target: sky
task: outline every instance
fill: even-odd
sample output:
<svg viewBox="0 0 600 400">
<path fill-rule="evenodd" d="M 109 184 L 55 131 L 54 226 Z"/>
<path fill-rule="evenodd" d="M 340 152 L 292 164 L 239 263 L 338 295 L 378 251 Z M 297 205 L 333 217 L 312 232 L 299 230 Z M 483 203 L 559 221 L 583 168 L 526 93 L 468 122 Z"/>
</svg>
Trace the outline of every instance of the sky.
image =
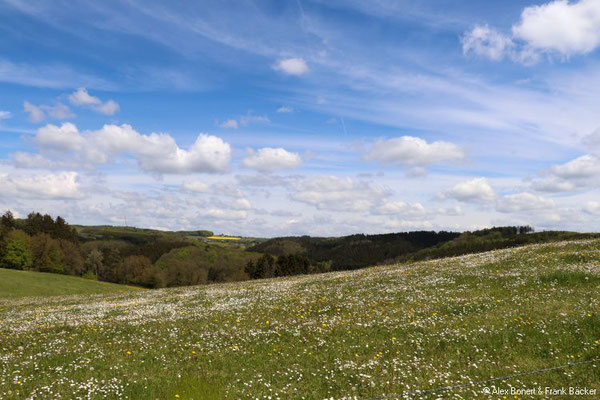
<svg viewBox="0 0 600 400">
<path fill-rule="evenodd" d="M 84 1 L 0 0 L 0 208 L 25 217 L 31 210 L 65 217 L 70 223 L 124 225 L 173 230 L 208 229 L 218 233 L 268 237 L 287 235 L 334 236 L 355 233 L 380 233 L 419 230 L 469 230 L 502 225 L 531 225 L 537 230 L 599 231 L 600 219 L 600 0 L 559 1 L 357 0 L 172 1 L 139 0 L 90 2 Z"/>
</svg>

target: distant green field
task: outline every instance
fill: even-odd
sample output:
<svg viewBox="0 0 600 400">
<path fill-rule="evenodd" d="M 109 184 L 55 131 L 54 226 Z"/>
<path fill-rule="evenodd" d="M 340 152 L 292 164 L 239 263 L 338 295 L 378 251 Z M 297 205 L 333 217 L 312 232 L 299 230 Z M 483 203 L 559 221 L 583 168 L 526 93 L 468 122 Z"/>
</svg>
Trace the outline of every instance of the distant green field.
<svg viewBox="0 0 600 400">
<path fill-rule="evenodd" d="M 48 296 L 78 294 L 100 294 L 119 293 L 137 290 L 143 290 L 133 287 L 90 280 L 77 277 L 47 273 L 0 269 L 0 298 L 13 298 L 31 296 Z"/>
</svg>

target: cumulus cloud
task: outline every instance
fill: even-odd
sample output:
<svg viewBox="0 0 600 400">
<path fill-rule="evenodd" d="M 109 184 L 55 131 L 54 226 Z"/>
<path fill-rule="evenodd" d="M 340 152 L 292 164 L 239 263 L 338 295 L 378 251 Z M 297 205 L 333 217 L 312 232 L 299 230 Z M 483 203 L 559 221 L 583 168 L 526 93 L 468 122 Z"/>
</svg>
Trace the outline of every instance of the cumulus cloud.
<svg viewBox="0 0 600 400">
<path fill-rule="evenodd" d="M 60 126 L 49 124 L 39 129 L 34 138 L 35 143 L 43 155 L 65 158 L 72 156 L 83 165 L 89 167 L 106 163 L 115 157 L 133 155 L 141 169 L 148 172 L 178 174 L 198 172 L 225 172 L 228 168 L 231 156 L 231 149 L 228 143 L 217 137 L 205 134 L 200 134 L 188 150 L 180 148 L 172 137 L 165 133 L 152 133 L 148 135 L 140 134 L 129 125 L 104 125 L 101 129 L 96 131 L 80 132 L 74 124 L 65 123 Z"/>
<path fill-rule="evenodd" d="M 527 211 L 534 211 L 539 210 L 546 211 L 554 208 L 555 204 L 553 200 L 544 198 L 531 193 L 523 192 L 524 193 L 511 194 L 502 196 L 498 201 L 496 208 L 499 212 L 506 213 L 511 213 Z"/>
<path fill-rule="evenodd" d="M 307 73 L 309 69 L 304 59 L 302 58 L 285 58 L 277 61 L 273 67 L 276 70 L 285 74 L 298 76 Z"/>
<path fill-rule="evenodd" d="M 596 0 L 581 0 L 573 2 L 566 0 L 556 0 L 544 4 L 531 6 L 524 8 L 518 22 L 512 26 L 512 31 L 510 35 L 501 33 L 487 26 L 478 25 L 470 31 L 464 34 L 462 39 L 463 51 L 466 55 L 471 53 L 497 61 L 507 57 L 515 61 L 530 64 L 537 62 L 542 54 L 557 55 L 564 59 L 574 55 L 587 54 L 597 49 L 600 44 L 600 3 Z"/>
<path fill-rule="evenodd" d="M 85 141 L 84 137 L 80 135 L 79 131 L 73 123 L 63 123 L 60 127 L 55 125 L 49 124 L 38 129 L 35 138 L 35 140 L 39 147 L 44 149 L 63 150 L 76 150 L 81 148 L 85 145 Z"/>
<path fill-rule="evenodd" d="M 65 172 L 57 174 L 24 175 L 6 174 L 0 174 L 0 197 L 8 197 L 12 199 L 18 198 L 27 199 L 73 199 L 81 197 L 76 172 Z"/>
<path fill-rule="evenodd" d="M 513 35 L 517 38 L 524 40 L 531 47 L 544 51 L 556 52 L 565 56 L 588 53 L 596 49 L 600 44 L 600 2 L 596 0 L 583 0 L 572 2 L 565 0 L 558 0 L 544 4 L 526 7 L 521 14 L 521 20 L 512 29 Z"/>
<path fill-rule="evenodd" d="M 406 136 L 376 141 L 364 158 L 368 160 L 372 160 L 380 162 L 384 164 L 397 164 L 413 168 L 408 172 L 412 175 L 421 175 L 425 173 L 424 168 L 432 164 L 447 162 L 456 162 L 464 159 L 465 155 L 464 151 L 456 145 L 448 142 L 440 141 L 429 143 L 419 137 Z"/>
<path fill-rule="evenodd" d="M 486 178 L 476 178 L 471 180 L 456 184 L 454 187 L 440 194 L 442 198 L 450 198 L 464 202 L 486 202 L 496 200 L 496 195 Z"/>
<path fill-rule="evenodd" d="M 270 172 L 282 169 L 290 169 L 298 167 L 302 161 L 300 156 L 296 153 L 289 152 L 282 148 L 274 148 L 266 147 L 255 151 L 251 149 L 248 150 L 247 155 L 243 160 L 243 165 L 261 172 Z"/>
<path fill-rule="evenodd" d="M 290 197 L 294 200 L 314 206 L 318 209 L 322 210 L 341 211 L 368 211 L 379 203 L 385 198 L 390 195 L 389 191 L 368 182 L 360 181 L 355 181 L 350 178 L 344 178 L 324 175 L 326 176 L 314 176 L 298 180 L 291 184 L 291 189 Z"/>
<path fill-rule="evenodd" d="M 79 88 L 68 96 L 69 100 L 73 105 L 82 107 L 81 106 L 90 108 L 97 112 L 107 115 L 113 115 L 118 112 L 120 108 L 118 103 L 113 100 L 109 100 L 105 102 L 103 102 L 97 97 L 90 94 L 89 93 L 86 88 Z"/>
<path fill-rule="evenodd" d="M 23 107 L 24 112 L 29 114 L 28 118 L 30 122 L 38 123 L 44 121 L 47 116 L 57 119 L 66 119 L 73 118 L 75 115 L 70 109 L 69 107 L 61 103 L 57 103 L 54 105 L 41 105 L 37 106 L 29 102 L 25 101 Z"/>
<path fill-rule="evenodd" d="M 566 163 L 552 166 L 547 170 L 542 172 L 545 178 L 533 181 L 532 186 L 536 191 L 553 192 L 564 192 L 600 186 L 600 158 L 590 154 L 581 156 Z"/>
<path fill-rule="evenodd" d="M 600 161 L 597 157 L 590 155 L 585 155 L 577 158 L 564 164 L 550 167 L 550 172 L 556 176 L 565 179 L 574 179 L 591 177 L 600 175 Z"/>
</svg>

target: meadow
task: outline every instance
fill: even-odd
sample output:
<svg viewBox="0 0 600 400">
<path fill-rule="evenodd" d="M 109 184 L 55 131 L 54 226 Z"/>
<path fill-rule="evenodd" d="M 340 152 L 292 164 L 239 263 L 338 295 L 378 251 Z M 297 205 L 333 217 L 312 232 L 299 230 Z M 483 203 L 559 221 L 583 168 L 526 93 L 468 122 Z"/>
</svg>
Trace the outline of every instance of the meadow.
<svg viewBox="0 0 600 400">
<path fill-rule="evenodd" d="M 0 298 L 17 298 L 29 296 L 49 296 L 79 294 L 97 294 L 127 292 L 144 290 L 140 288 L 104 282 L 76 277 L 49 273 L 26 271 L 4 269 L 0 268 Z"/>
<path fill-rule="evenodd" d="M 118 293 L 0 299 L 0 399 L 104 398 L 186 399 L 261 398 L 269 399 L 504 398 L 486 391 L 568 386 L 600 390 L 600 306 L 600 239 L 533 245 L 450 258 L 323 274 L 178 288 Z M 544 398 L 550 396 L 509 396 L 505 398 Z M 528 372 L 563 366 L 567 367 L 532 373 Z"/>
</svg>

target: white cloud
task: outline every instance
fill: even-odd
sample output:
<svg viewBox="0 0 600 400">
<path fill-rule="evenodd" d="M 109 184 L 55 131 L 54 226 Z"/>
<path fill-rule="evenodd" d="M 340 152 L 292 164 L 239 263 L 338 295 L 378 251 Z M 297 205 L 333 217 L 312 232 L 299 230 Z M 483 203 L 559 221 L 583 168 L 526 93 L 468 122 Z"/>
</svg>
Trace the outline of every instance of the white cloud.
<svg viewBox="0 0 600 400">
<path fill-rule="evenodd" d="M 209 185 L 203 182 L 186 182 L 182 184 L 183 188 L 190 191 L 200 193 L 209 193 L 210 189 Z"/>
<path fill-rule="evenodd" d="M 75 117 L 75 114 L 71 111 L 69 107 L 61 103 L 58 103 L 53 106 L 49 106 L 43 105 L 42 108 L 47 111 L 50 116 L 57 119 L 66 119 Z"/>
<path fill-rule="evenodd" d="M 270 119 L 265 115 L 256 115 L 251 112 L 249 112 L 245 115 L 234 118 L 230 118 L 223 122 L 219 125 L 221 128 L 236 129 L 242 126 L 246 126 L 250 124 L 257 123 L 271 123 Z"/>
<path fill-rule="evenodd" d="M 238 128 L 238 124 L 237 120 L 233 119 L 229 119 L 220 124 L 220 126 L 221 128 L 236 129 Z"/>
<path fill-rule="evenodd" d="M 233 209 L 244 210 L 248 210 L 252 208 L 251 202 L 247 199 L 245 198 L 235 199 L 231 206 Z"/>
<path fill-rule="evenodd" d="M 600 156 L 600 127 L 593 132 L 589 135 L 585 136 L 582 141 L 584 145 L 585 145 L 589 152 L 597 156 Z"/>
<path fill-rule="evenodd" d="M 34 139 L 36 144 L 42 153 L 67 155 L 72 153 L 75 158 L 84 166 L 92 166 L 107 163 L 110 159 L 120 156 L 133 155 L 141 169 L 147 172 L 180 174 L 198 172 L 223 172 L 227 170 L 231 156 L 231 149 L 228 143 L 217 137 L 205 134 L 199 134 L 192 146 L 187 150 L 180 148 L 172 137 L 165 133 L 152 133 L 148 135 L 140 134 L 129 125 L 104 125 L 100 130 L 82 133 L 72 123 L 64 123 L 60 127 L 50 124 L 38 129 Z"/>
<path fill-rule="evenodd" d="M 298 76 L 307 73 L 309 69 L 304 59 L 302 58 L 285 58 L 277 61 L 273 68 L 285 74 Z"/>
<path fill-rule="evenodd" d="M 256 151 L 249 149 L 248 154 L 243 160 L 243 165 L 250 168 L 263 172 L 270 172 L 281 169 L 289 169 L 298 167 L 302 161 L 299 155 L 296 153 L 289 152 L 282 148 L 272 148 L 266 147 Z"/>
<path fill-rule="evenodd" d="M 503 213 L 511 213 L 527 211 L 534 211 L 538 210 L 547 211 L 552 209 L 556 206 L 553 200 L 544 198 L 527 192 L 505 195 L 500 198 L 495 209 Z"/>
<path fill-rule="evenodd" d="M 566 192 L 592 188 L 600 186 L 600 158 L 590 154 L 581 156 L 566 163 L 552 166 L 541 173 L 547 177 L 532 182 L 532 188 L 538 191 L 549 192 Z"/>
<path fill-rule="evenodd" d="M 70 94 L 68 98 L 71 103 L 76 106 L 83 106 L 88 107 L 100 113 L 107 115 L 113 115 L 120 110 L 119 104 L 112 100 L 110 100 L 103 102 L 97 97 L 89 94 L 86 88 L 79 88 L 74 92 Z"/>
<path fill-rule="evenodd" d="M 361 181 L 354 181 L 350 178 L 344 178 L 324 175 L 326 176 L 315 176 L 303 179 L 293 183 L 290 197 L 294 200 L 314 206 L 318 209 L 322 210 L 364 212 L 369 210 L 390 194 L 387 190 L 375 186 L 370 183 Z"/>
<path fill-rule="evenodd" d="M 198 193 L 202 193 L 236 198 L 244 198 L 244 193 L 233 183 L 229 182 L 219 182 L 208 184 L 203 182 L 193 181 L 191 182 L 186 182 L 182 184 L 183 189 L 194 192 Z"/>
<path fill-rule="evenodd" d="M 11 154 L 11 157 L 15 166 L 19 168 L 29 168 L 36 169 L 40 168 L 45 169 L 50 169 L 58 167 L 56 163 L 48 159 L 40 154 L 36 154 L 21 152 Z"/>
<path fill-rule="evenodd" d="M 592 177 L 600 175 L 600 161 L 597 157 L 590 155 L 584 155 L 562 165 L 552 166 L 550 170 L 552 174 L 564 179 L 572 179 Z"/>
<path fill-rule="evenodd" d="M 0 197 L 35 199 L 69 199 L 80 198 L 79 186 L 77 182 L 77 173 L 73 172 L 65 172 L 57 174 L 25 175 L 5 174 L 0 174 Z"/>
<path fill-rule="evenodd" d="M 97 112 L 107 115 L 113 115 L 117 112 L 119 111 L 120 107 L 118 103 L 112 100 L 109 100 L 104 103 L 94 108 Z"/>
<path fill-rule="evenodd" d="M 242 126 L 246 126 L 253 123 L 267 123 L 271 122 L 269 118 L 267 116 L 263 115 L 255 115 L 250 112 L 249 113 L 243 116 L 239 117 L 239 122 Z"/>
<path fill-rule="evenodd" d="M 45 114 L 43 110 L 39 107 L 32 104 L 26 101 L 25 101 L 23 105 L 23 108 L 26 113 L 30 113 L 28 118 L 30 122 L 35 122 L 33 123 L 42 122 L 45 118 Z"/>
<path fill-rule="evenodd" d="M 80 134 L 76 126 L 71 123 L 63 123 L 60 127 L 55 125 L 49 124 L 38 129 L 35 138 L 35 140 L 39 147 L 46 149 L 50 149 L 68 151 L 81 149 L 85 144 L 85 139 Z"/>
<path fill-rule="evenodd" d="M 549 192 L 553 193 L 558 192 L 566 192 L 575 190 L 576 186 L 574 182 L 567 181 L 559 179 L 554 177 L 541 180 L 537 180 L 532 183 L 532 188 L 537 191 L 544 192 Z"/>
<path fill-rule="evenodd" d="M 429 143 L 420 138 L 409 136 L 403 136 L 395 138 L 376 141 L 365 157 L 368 160 L 372 160 L 387 164 L 398 164 L 414 168 L 411 175 L 421 175 L 425 172 L 423 168 L 435 163 L 448 162 L 455 162 L 465 159 L 465 152 L 459 147 L 452 143 L 441 141 Z"/>
<path fill-rule="evenodd" d="M 208 210 L 207 211 L 205 216 L 211 218 L 223 220 L 242 220 L 246 219 L 248 215 L 246 211 L 242 210 L 229 210 L 213 208 Z"/>
<path fill-rule="evenodd" d="M 596 215 L 600 215 L 600 202 L 594 201 L 589 201 L 584 205 L 583 210 L 585 212 L 589 214 Z"/>
<path fill-rule="evenodd" d="M 600 2 L 596 0 L 581 0 L 573 2 L 566 0 L 556 0 L 544 4 L 531 6 L 524 8 L 518 23 L 512 26 L 512 32 L 510 36 L 499 32 L 487 26 L 478 25 L 463 36 L 462 41 L 464 55 L 472 53 L 495 61 L 499 61 L 506 57 L 525 64 L 533 64 L 539 61 L 541 54 L 558 55 L 564 59 L 576 54 L 587 54 L 600 47 Z"/>
<path fill-rule="evenodd" d="M 90 95 L 86 88 L 80 88 L 68 96 L 69 100 L 72 104 L 77 106 L 94 105 L 98 105 L 102 103 L 102 102 L 98 97 Z"/>
<path fill-rule="evenodd" d="M 426 212 L 424 207 L 419 203 L 409 203 L 401 201 L 392 201 L 388 202 L 385 202 L 379 206 L 376 207 L 372 210 L 372 214 L 381 215 L 399 215 L 403 217 L 410 217 L 423 216 Z"/>
<path fill-rule="evenodd" d="M 473 53 L 479 56 L 487 57 L 493 60 L 498 61 L 505 57 L 508 51 L 512 49 L 514 45 L 511 38 L 504 35 L 486 26 L 477 26 L 463 36 L 461 42 L 462 40 L 463 53 L 466 54 Z"/>
<path fill-rule="evenodd" d="M 4 111 L 0 110 L 0 122 L 1 120 L 10 119 L 12 117 L 12 113 L 8 111 Z"/>
<path fill-rule="evenodd" d="M 565 0 L 557 0 L 545 4 L 532 6 L 525 8 L 522 13 L 520 22 L 512 28 L 514 36 L 525 41 L 529 46 L 544 51 L 556 52 L 565 56 L 588 53 L 596 49 L 600 44 L 600 2 L 596 0 L 583 0 L 572 2 Z"/>
<path fill-rule="evenodd" d="M 47 114 L 48 115 L 53 118 L 58 119 L 66 119 L 73 118 L 75 115 L 70 109 L 69 107 L 61 103 L 57 103 L 53 106 L 47 105 L 41 105 L 37 106 L 26 101 L 25 101 L 23 105 L 24 111 L 29 114 L 28 118 L 30 122 L 39 123 L 46 119 Z"/>
<path fill-rule="evenodd" d="M 295 110 L 291 107 L 287 106 L 281 106 L 275 111 L 278 113 L 291 113 Z"/>
<path fill-rule="evenodd" d="M 441 194 L 441 198 L 451 198 L 465 202 L 483 202 L 492 201 L 496 198 L 496 194 L 489 184 L 486 178 L 476 178 L 468 181 L 456 184 L 455 186 Z"/>
</svg>

